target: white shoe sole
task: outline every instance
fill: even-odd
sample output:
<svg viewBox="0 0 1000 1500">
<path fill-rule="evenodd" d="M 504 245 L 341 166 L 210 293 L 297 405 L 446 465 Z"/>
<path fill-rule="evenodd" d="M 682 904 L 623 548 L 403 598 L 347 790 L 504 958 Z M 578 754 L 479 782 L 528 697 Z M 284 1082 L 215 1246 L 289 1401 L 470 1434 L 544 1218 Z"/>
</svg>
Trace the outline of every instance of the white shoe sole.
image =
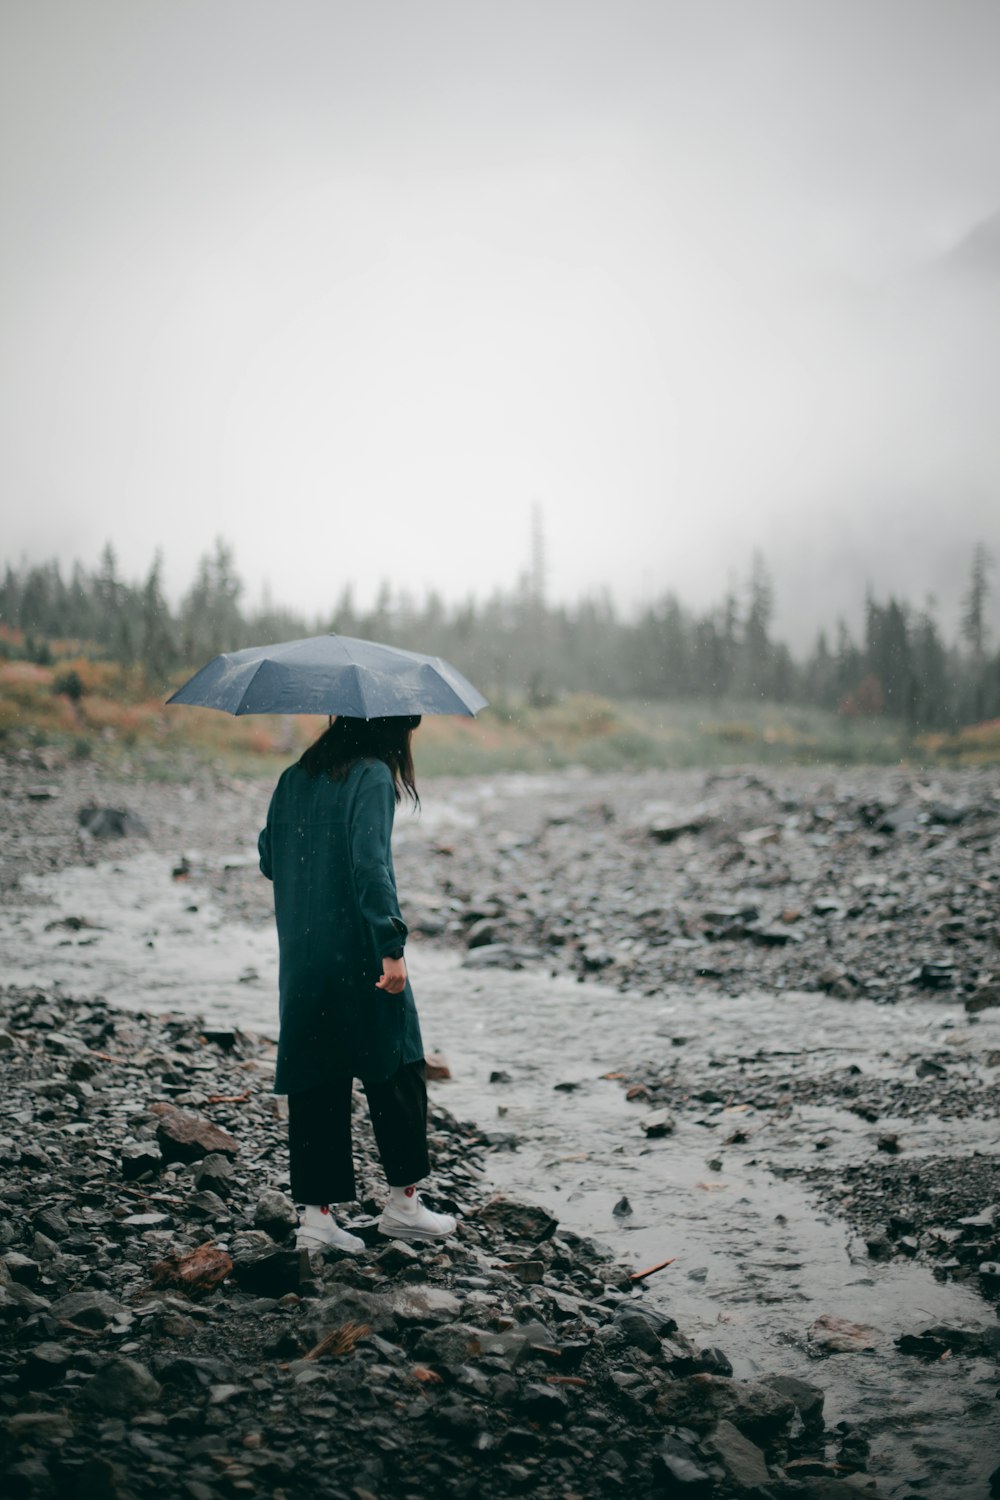
<svg viewBox="0 0 1000 1500">
<path fill-rule="evenodd" d="M 415 1224 L 409 1224 L 394 1219 L 388 1220 L 383 1216 L 378 1222 L 377 1226 L 380 1233 L 393 1239 L 430 1241 L 447 1238 L 455 1232 L 458 1223 L 454 1222 L 448 1227 L 438 1230 L 425 1229 Z"/>
<path fill-rule="evenodd" d="M 367 1248 L 363 1240 L 351 1235 L 352 1244 L 339 1244 L 333 1241 L 300 1230 L 296 1237 L 296 1250 L 332 1249 L 345 1254 L 359 1254 Z"/>
</svg>

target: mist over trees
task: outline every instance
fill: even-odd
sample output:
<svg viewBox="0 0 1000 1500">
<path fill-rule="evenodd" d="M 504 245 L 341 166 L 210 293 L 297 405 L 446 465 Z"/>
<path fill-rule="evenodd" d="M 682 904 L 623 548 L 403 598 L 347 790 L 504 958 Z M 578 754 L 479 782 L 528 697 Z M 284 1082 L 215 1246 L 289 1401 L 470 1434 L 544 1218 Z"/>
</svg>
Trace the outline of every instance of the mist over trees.
<svg viewBox="0 0 1000 1500">
<path fill-rule="evenodd" d="M 993 648 L 988 624 L 993 560 L 982 543 L 974 549 L 966 594 L 953 636 L 946 636 L 931 607 L 916 608 L 903 599 L 868 597 L 860 632 L 856 637 L 842 618 L 820 633 L 808 657 L 798 660 L 773 633 L 774 591 L 765 560 L 756 554 L 743 589 L 728 591 L 714 608 L 696 614 L 670 592 L 626 619 L 607 595 L 585 598 L 570 606 L 546 602 L 543 547 L 538 536 L 530 568 L 512 590 L 450 606 L 433 592 L 420 601 L 383 585 L 370 609 L 358 606 L 348 585 L 324 615 L 309 618 L 269 601 L 248 607 L 231 546 L 222 539 L 199 561 L 191 586 L 175 609 L 165 599 L 159 555 L 140 582 L 123 579 L 113 547 L 107 544 L 95 571 L 75 565 L 66 578 L 57 563 L 7 565 L 0 586 L 0 653 L 46 661 L 53 640 L 70 641 L 140 672 L 149 693 L 164 693 L 179 671 L 193 670 L 219 652 L 333 630 L 445 656 L 467 674 L 496 704 L 522 699 L 539 705 L 564 692 L 591 692 L 614 698 L 646 700 L 748 698 L 816 705 L 851 716 L 892 715 L 916 730 L 943 729 L 1000 716 L 1000 651 Z"/>
</svg>

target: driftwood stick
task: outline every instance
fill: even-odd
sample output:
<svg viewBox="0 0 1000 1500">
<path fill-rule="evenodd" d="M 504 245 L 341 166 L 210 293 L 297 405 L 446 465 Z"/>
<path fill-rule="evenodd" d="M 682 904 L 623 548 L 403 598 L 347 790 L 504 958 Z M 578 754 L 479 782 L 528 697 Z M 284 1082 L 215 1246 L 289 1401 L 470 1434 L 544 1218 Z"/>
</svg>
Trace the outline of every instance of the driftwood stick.
<svg viewBox="0 0 1000 1500">
<path fill-rule="evenodd" d="M 649 1277 L 673 1263 L 677 1257 L 671 1257 L 636 1273 L 631 1274 L 629 1279 L 633 1282 L 639 1282 Z"/>
</svg>

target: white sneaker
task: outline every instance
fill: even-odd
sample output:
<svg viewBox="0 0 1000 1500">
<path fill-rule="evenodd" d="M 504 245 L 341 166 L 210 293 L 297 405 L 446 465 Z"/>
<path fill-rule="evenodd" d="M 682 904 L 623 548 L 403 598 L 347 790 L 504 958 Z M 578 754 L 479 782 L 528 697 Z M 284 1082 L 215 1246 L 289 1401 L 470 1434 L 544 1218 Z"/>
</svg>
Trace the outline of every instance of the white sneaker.
<svg viewBox="0 0 1000 1500">
<path fill-rule="evenodd" d="M 457 1220 L 451 1215 L 435 1213 L 423 1204 L 417 1193 L 413 1192 L 411 1197 L 400 1200 L 393 1196 L 387 1203 L 378 1222 L 379 1232 L 394 1239 L 409 1240 L 432 1240 L 446 1237 L 456 1232 Z"/>
<path fill-rule="evenodd" d="M 355 1254 L 362 1252 L 367 1248 L 363 1240 L 338 1226 L 328 1208 L 306 1205 L 296 1235 L 296 1250 L 333 1248 L 344 1253 Z"/>
</svg>

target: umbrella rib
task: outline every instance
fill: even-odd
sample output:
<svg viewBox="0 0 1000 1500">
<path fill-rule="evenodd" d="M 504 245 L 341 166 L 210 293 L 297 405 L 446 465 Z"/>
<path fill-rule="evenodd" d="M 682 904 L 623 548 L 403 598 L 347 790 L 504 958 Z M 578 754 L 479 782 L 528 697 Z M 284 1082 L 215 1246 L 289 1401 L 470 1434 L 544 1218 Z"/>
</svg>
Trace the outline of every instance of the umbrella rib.
<svg viewBox="0 0 1000 1500">
<path fill-rule="evenodd" d="M 234 716 L 239 716 L 245 713 L 252 711 L 245 706 L 249 692 L 262 669 L 268 664 L 266 659 L 262 659 L 257 665 L 242 691 L 240 699 L 236 707 L 233 711 Z"/>
</svg>

